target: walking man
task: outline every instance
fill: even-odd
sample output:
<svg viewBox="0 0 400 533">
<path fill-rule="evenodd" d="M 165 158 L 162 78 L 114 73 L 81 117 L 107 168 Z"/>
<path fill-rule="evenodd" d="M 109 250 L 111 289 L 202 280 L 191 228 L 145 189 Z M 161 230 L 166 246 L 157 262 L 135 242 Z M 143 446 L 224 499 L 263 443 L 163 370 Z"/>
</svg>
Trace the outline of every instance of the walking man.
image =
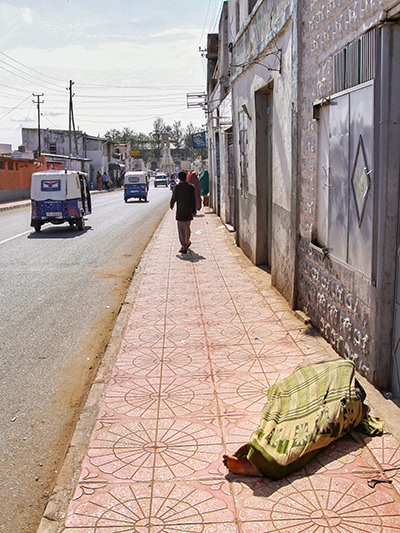
<svg viewBox="0 0 400 533">
<path fill-rule="evenodd" d="M 170 208 L 173 209 L 175 203 L 177 203 L 176 216 L 179 238 L 181 246 L 179 253 L 186 254 L 191 244 L 190 240 L 191 232 L 190 225 L 194 215 L 196 214 L 196 206 L 195 189 L 193 185 L 187 182 L 186 183 L 187 176 L 184 171 L 180 171 L 178 175 L 179 181 L 173 191 L 170 202 Z"/>
</svg>

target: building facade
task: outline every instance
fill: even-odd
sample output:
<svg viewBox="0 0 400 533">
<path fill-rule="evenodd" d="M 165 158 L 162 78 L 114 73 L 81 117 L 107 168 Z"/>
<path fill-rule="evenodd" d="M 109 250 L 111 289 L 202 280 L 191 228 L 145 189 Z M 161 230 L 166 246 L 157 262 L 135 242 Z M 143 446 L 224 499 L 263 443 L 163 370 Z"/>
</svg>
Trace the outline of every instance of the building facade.
<svg viewBox="0 0 400 533">
<path fill-rule="evenodd" d="M 302 2 L 301 48 L 299 58 L 301 66 L 298 124 L 299 137 L 298 150 L 298 223 L 297 306 L 303 309 L 339 354 L 355 361 L 360 371 L 379 387 L 400 396 L 400 353 L 397 345 L 400 333 L 397 280 L 399 276 L 398 248 L 399 192 L 399 126 L 400 110 L 396 90 L 400 80 L 399 57 L 400 47 L 399 2 L 365 0 L 357 3 L 349 1 L 317 3 L 313 1 Z"/>
<path fill-rule="evenodd" d="M 360 372 L 378 387 L 400 396 L 400 268 L 398 259 L 399 241 L 399 107 L 395 89 L 400 80 L 399 61 L 399 1 L 306 0 L 273 2 L 265 0 L 229 0 L 224 3 L 218 35 L 209 36 L 210 43 L 217 46 L 209 60 L 214 79 L 208 82 L 208 118 L 210 174 L 212 208 L 228 223 L 227 205 L 232 205 L 237 243 L 255 264 L 264 266 L 270 271 L 272 284 L 284 295 L 293 308 L 301 309 L 341 356 L 354 360 Z M 227 115 L 222 105 L 228 96 L 231 103 L 232 128 L 224 131 L 216 118 Z M 234 168 L 233 202 L 229 196 L 229 166 Z M 228 57 L 227 68 L 221 68 L 220 57 Z M 224 79 L 226 70 L 229 75 L 228 88 Z"/>
<path fill-rule="evenodd" d="M 93 186 L 95 185 L 97 172 L 103 173 L 105 170 L 116 179 L 124 168 L 125 162 L 130 156 L 122 146 L 117 148 L 117 144 L 105 138 L 91 136 L 83 132 L 79 131 L 74 132 L 70 135 L 69 131 L 64 130 L 40 129 L 40 138 L 41 152 L 45 154 L 47 159 L 57 165 L 58 159 L 63 168 L 67 168 L 73 170 L 79 170 L 87 173 L 89 181 Z M 38 129 L 34 128 L 22 128 L 22 143 L 26 150 L 37 151 L 39 143 Z M 123 156 L 124 162 L 120 163 Z"/>
<path fill-rule="evenodd" d="M 30 193 L 31 177 L 32 173 L 48 169 L 44 155 L 36 159 L 32 152 L 12 151 L 11 145 L 2 145 L 0 147 L 0 202 L 8 202 L 30 198 Z"/>
</svg>

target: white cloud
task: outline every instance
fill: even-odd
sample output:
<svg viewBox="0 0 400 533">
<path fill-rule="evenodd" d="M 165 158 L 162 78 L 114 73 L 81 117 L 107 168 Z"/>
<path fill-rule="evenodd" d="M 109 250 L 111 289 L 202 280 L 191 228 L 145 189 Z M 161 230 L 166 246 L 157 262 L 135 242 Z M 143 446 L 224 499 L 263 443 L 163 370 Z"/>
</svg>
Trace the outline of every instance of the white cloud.
<svg viewBox="0 0 400 533">
<path fill-rule="evenodd" d="M 22 20 L 23 20 L 27 23 L 31 24 L 33 21 L 33 11 L 31 8 L 25 7 L 20 10 Z"/>
<path fill-rule="evenodd" d="M 188 36 L 190 36 L 194 38 L 198 37 L 198 30 L 194 29 L 190 30 L 191 29 L 174 28 L 170 28 L 161 32 L 158 32 L 151 35 L 152 38 L 165 37 L 169 37 L 176 36 L 182 38 L 188 38 Z"/>
</svg>

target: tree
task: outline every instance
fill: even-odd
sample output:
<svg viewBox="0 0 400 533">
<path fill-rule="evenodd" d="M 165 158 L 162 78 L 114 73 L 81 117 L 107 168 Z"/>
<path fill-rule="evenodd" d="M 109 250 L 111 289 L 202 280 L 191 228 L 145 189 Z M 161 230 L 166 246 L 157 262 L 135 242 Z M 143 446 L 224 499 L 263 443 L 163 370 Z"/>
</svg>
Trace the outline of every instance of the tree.
<svg viewBox="0 0 400 533">
<path fill-rule="evenodd" d="M 170 133 L 171 142 L 174 144 L 175 148 L 179 150 L 181 148 L 182 148 L 184 137 L 184 133 L 182 128 L 181 121 L 175 121 L 172 126 Z"/>
<path fill-rule="evenodd" d="M 193 146 L 192 134 L 202 130 L 191 123 L 189 123 L 184 130 L 180 121 L 175 121 L 172 126 L 166 124 L 162 118 L 158 117 L 153 121 L 153 130 L 148 134 L 135 132 L 131 129 L 126 127 L 121 131 L 114 129 L 107 131 L 104 137 L 109 140 L 118 143 L 130 141 L 132 150 L 140 150 L 141 158 L 148 162 L 152 160 L 160 158 L 160 146 L 162 133 L 166 130 L 168 133 L 171 141 L 175 148 L 172 151 L 177 159 L 186 158 L 195 158 L 199 156 L 206 157 L 206 150 L 202 149 L 195 149 Z"/>
<path fill-rule="evenodd" d="M 104 136 L 107 140 L 115 142 L 120 142 L 121 134 L 120 130 L 112 129 L 106 132 Z"/>
<path fill-rule="evenodd" d="M 150 136 L 156 145 L 156 158 L 160 158 L 160 150 L 161 136 L 162 132 L 166 129 L 166 126 L 162 118 L 158 117 L 154 120 L 153 125 L 153 130 L 150 134 Z"/>
<path fill-rule="evenodd" d="M 186 126 L 186 127 L 184 135 L 184 139 L 185 147 L 191 158 L 195 158 L 195 148 L 194 150 L 192 135 L 198 131 L 191 122 Z"/>
<path fill-rule="evenodd" d="M 130 128 L 126 127 L 124 127 L 120 135 L 120 142 L 128 142 L 132 137 L 136 135 Z"/>
</svg>

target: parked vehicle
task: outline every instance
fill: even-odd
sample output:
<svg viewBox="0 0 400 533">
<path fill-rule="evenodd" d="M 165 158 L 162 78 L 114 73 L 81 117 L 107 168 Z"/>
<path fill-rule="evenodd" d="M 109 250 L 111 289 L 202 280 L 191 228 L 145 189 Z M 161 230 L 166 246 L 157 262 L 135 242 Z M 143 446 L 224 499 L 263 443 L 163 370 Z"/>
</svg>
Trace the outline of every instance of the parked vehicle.
<svg viewBox="0 0 400 533">
<path fill-rule="evenodd" d="M 46 223 L 59 224 L 68 222 L 70 226 L 75 226 L 81 231 L 84 229 L 85 223 L 84 217 L 92 212 L 90 192 L 87 180 L 87 174 L 78 171 L 64 170 L 48 170 L 33 173 L 31 180 L 31 225 L 38 233 L 41 229 L 41 226 Z"/>
<path fill-rule="evenodd" d="M 163 186 L 168 187 L 168 178 L 166 174 L 164 173 L 157 173 L 154 179 L 154 187 Z"/>
<path fill-rule="evenodd" d="M 147 201 L 149 182 L 147 172 L 143 171 L 130 171 L 125 173 L 124 180 L 124 199 L 126 203 L 129 198 L 139 198 L 139 202 L 143 199 Z"/>
</svg>

